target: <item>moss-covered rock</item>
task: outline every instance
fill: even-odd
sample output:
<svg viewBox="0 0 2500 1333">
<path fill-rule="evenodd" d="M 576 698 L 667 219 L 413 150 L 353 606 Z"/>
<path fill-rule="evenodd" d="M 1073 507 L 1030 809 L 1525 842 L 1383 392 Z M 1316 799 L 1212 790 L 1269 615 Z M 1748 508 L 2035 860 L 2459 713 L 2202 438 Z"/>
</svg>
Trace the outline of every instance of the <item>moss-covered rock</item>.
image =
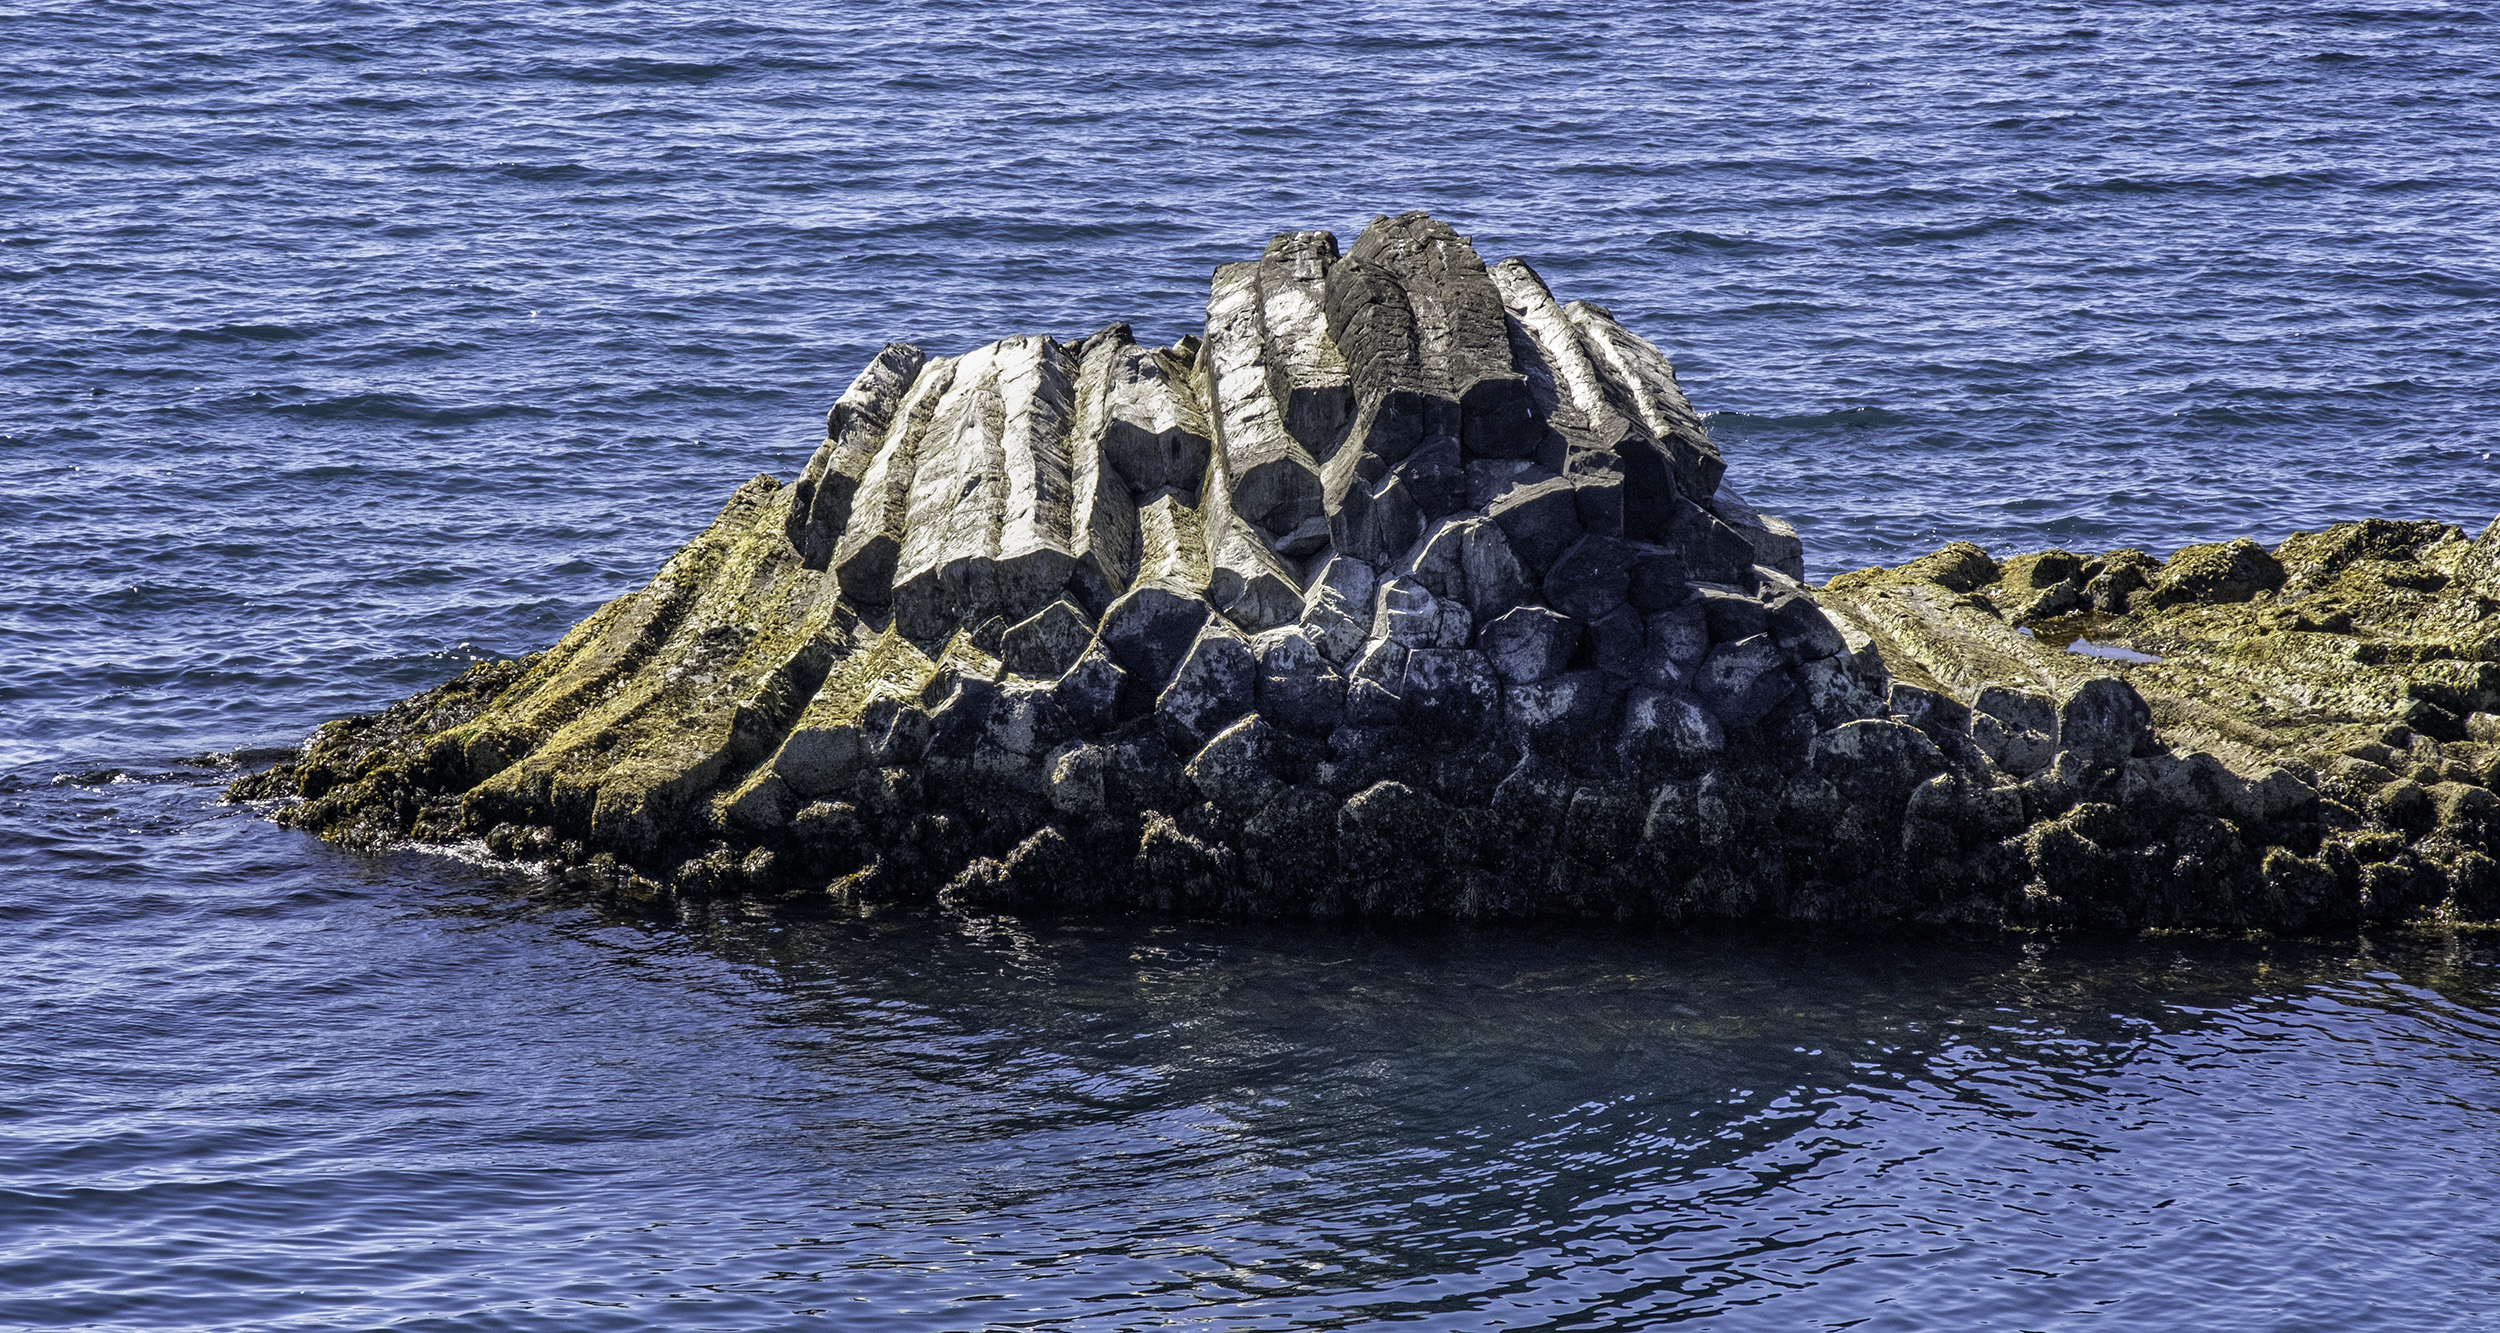
<svg viewBox="0 0 2500 1333">
<path fill-rule="evenodd" d="M 2053 918 L 2074 896 L 2058 886 L 2094 882 L 2091 912 L 2107 913 L 2118 850 L 2160 848 L 2137 866 L 2173 865 L 2129 891 L 2144 922 L 2298 926 L 2393 918 L 2489 919 L 2494 907 L 2483 878 L 2492 859 L 2500 746 L 2500 589 L 2489 571 L 2500 523 L 2475 540 L 2449 525 L 2372 519 L 2294 535 L 2269 552 L 2248 540 L 2186 548 L 2157 566 L 2137 551 L 2011 557 L 1991 583 L 1936 578 L 1937 557 L 1832 581 L 1825 604 L 1879 643 L 1897 677 L 1925 676 L 1969 698 L 1991 686 L 2083 693 L 2091 677 L 2119 678 L 2148 707 L 2156 751 L 2128 758 L 2113 809 L 2127 813 L 2097 836 L 2035 827 L 2030 855 L 2071 854 L 2080 867 L 2042 876 L 2031 919 Z M 2151 569 L 2140 589 L 2077 609 L 2040 606 L 2042 587 Z M 2201 898 L 2146 898 L 2169 873 L 2222 874 L 2237 887 Z M 1955 726 L 1988 745 L 1998 725 L 1984 712 Z M 2209 817 L 2231 827 L 2235 844 L 2191 822 Z M 2026 798 L 2042 811 L 2057 804 L 2054 790 Z M 2067 748 L 2083 761 L 2092 748 L 2067 738 Z"/>
</svg>

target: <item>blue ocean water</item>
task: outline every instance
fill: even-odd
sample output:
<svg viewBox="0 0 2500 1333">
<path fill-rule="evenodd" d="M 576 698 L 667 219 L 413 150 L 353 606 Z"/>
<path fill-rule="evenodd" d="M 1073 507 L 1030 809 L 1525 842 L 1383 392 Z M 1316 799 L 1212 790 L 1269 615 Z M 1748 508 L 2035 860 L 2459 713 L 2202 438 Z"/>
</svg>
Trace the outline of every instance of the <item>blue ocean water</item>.
<svg viewBox="0 0 2500 1333">
<path fill-rule="evenodd" d="M 272 745 L 553 636 L 651 571 L 747 475 L 797 472 L 830 399 L 888 337 L 953 351 L 1008 332 L 1189 331 L 1210 269 L 1287 230 L 1423 206 L 1665 346 L 1753 500 L 1797 522 L 1818 575 L 1974 538 L 1994 548 L 2152 549 L 2378 513 L 2478 526 L 2500 511 L 2500 11 L 2323 4 L 1112 4 L 256 3 L 0 3 L 0 1126 L 0 1326 L 39 1328 L 1637 1328 L 2480 1328 L 2499 1321 L 2500 951 L 2485 937 L 2257 943 L 1421 936 L 1234 930 L 1177 922 L 805 921 L 721 906 L 682 922 L 624 921 L 438 857 L 351 857 L 215 804 L 224 771 L 187 757 Z"/>
</svg>

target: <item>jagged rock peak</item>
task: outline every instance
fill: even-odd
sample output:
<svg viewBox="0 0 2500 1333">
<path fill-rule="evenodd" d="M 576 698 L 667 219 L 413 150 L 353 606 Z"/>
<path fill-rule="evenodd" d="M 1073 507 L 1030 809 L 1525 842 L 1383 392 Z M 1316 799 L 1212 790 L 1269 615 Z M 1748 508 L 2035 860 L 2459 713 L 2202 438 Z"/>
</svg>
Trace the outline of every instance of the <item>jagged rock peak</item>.
<svg viewBox="0 0 2500 1333">
<path fill-rule="evenodd" d="M 1080 343 L 1019 335 L 948 358 L 894 343 L 877 355 L 828 415 L 827 436 L 796 485 L 786 520 L 790 543 L 811 568 L 831 568 L 846 599 L 922 643 L 992 622 L 1019 624 L 1064 597 L 1092 616 L 1148 584 L 1204 598 L 1244 634 L 1305 622 L 1314 588 L 1330 565 L 1400 572 L 1441 524 L 1472 517 L 1493 519 L 1511 558 L 1531 583 L 1582 538 L 1623 544 L 1622 559 L 1673 562 L 1679 577 L 1751 590 L 1758 560 L 1800 575 L 1796 551 L 1720 483 L 1726 468 L 1664 355 L 1595 305 L 1559 303 L 1522 260 L 1487 268 L 1464 237 L 1421 212 L 1376 219 L 1344 254 L 1327 231 L 1279 234 L 1256 261 L 1220 266 L 1211 282 L 1204 337 L 1147 349 L 1116 323 Z"/>
</svg>

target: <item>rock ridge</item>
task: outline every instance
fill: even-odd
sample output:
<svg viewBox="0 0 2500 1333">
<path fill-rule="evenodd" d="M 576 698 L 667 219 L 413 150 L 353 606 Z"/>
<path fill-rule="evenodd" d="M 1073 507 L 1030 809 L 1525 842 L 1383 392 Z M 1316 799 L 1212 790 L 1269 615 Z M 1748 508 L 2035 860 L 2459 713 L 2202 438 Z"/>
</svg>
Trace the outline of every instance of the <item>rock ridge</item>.
<svg viewBox="0 0 2500 1333">
<path fill-rule="evenodd" d="M 2284 542 L 1995 560 L 1971 545 L 1807 588 L 1795 531 L 1747 505 L 1664 353 L 1591 302 L 1561 302 L 1521 259 L 1489 265 L 1448 225 L 1414 212 L 1376 220 L 1346 249 L 1328 232 L 1289 233 L 1212 275 L 1203 333 L 1151 348 L 1118 323 L 1079 341 L 1021 334 L 949 357 L 890 343 L 830 408 L 824 440 L 791 485 L 757 476 L 644 587 L 605 605 L 542 654 L 484 666 L 377 714 L 325 724 L 295 760 L 233 784 L 280 820 L 354 846 L 470 842 L 634 895 L 752 892 L 989 909 L 1164 910 L 1275 917 L 1915 920 L 1999 927 L 2333 928 L 2373 920 L 2500 917 L 2492 787 L 2500 728 L 2500 535 L 2374 520 Z"/>
</svg>

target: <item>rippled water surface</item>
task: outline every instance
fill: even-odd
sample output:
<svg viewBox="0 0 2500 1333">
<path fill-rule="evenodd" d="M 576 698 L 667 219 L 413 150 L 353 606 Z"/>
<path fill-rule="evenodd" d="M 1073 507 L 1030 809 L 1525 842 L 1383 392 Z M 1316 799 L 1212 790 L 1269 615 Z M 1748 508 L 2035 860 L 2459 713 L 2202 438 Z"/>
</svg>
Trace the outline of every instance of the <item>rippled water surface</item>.
<svg viewBox="0 0 2500 1333">
<path fill-rule="evenodd" d="M 2500 15 L 2461 5 L 1688 5 L 440 4 L 0 4 L 0 1055 L 0 1326 L 98 1328 L 1614 1328 L 2481 1328 L 2500 1318 L 2495 947 L 2479 938 L 2254 944 L 1384 936 L 1138 923 L 611 919 L 431 858 L 349 858 L 220 806 L 200 752 L 272 745 L 555 634 L 653 569 L 748 474 L 794 475 L 831 397 L 887 337 L 951 352 L 1014 330 L 1079 335 L 1117 318 L 1162 341 L 1195 326 L 1208 271 L 1276 232 L 1425 206 L 1666 346 L 1750 496 L 1797 521 L 1819 574 L 1973 538 L 1998 549 L 2176 545 L 2381 513 L 2479 525 L 2500 510 Z"/>
</svg>

